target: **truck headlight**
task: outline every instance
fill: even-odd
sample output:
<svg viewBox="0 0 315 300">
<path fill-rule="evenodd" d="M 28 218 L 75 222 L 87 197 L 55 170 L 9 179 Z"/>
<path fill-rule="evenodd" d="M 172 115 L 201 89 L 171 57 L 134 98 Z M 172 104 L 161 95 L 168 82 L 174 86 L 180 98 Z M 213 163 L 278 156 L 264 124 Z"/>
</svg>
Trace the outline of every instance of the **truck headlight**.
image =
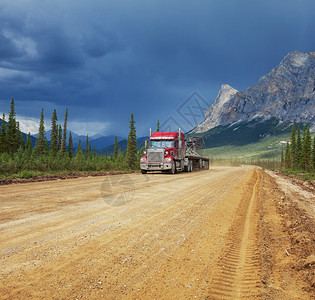
<svg viewBox="0 0 315 300">
<path fill-rule="evenodd" d="M 171 162 L 172 160 L 172 158 L 170 157 L 168 157 L 163 160 L 166 162 Z"/>
<path fill-rule="evenodd" d="M 141 157 L 140 162 L 146 162 L 147 161 L 146 157 Z"/>
</svg>

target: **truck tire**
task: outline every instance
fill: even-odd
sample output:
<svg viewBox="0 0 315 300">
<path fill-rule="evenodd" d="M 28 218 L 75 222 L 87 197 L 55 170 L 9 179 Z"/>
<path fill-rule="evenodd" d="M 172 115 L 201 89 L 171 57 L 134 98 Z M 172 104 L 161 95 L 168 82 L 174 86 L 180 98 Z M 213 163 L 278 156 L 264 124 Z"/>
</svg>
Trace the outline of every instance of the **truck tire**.
<svg viewBox="0 0 315 300">
<path fill-rule="evenodd" d="M 199 159 L 199 170 L 203 169 L 203 160 L 201 159 Z"/>
<path fill-rule="evenodd" d="M 193 170 L 193 161 L 189 160 L 188 167 L 188 172 L 192 172 Z"/>
<path fill-rule="evenodd" d="M 170 174 L 175 174 L 176 173 L 176 169 L 175 162 L 172 162 L 172 166 L 170 170 Z"/>
<path fill-rule="evenodd" d="M 142 175 L 143 174 L 147 174 L 147 170 L 141 170 Z"/>
</svg>

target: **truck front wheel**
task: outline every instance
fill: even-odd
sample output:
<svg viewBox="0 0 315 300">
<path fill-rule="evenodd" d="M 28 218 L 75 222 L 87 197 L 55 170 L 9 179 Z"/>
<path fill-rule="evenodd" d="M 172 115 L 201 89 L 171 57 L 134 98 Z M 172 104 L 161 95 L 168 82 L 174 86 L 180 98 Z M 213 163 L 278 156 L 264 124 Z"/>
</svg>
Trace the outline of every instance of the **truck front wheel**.
<svg viewBox="0 0 315 300">
<path fill-rule="evenodd" d="M 147 170 L 141 170 L 142 175 L 143 174 L 147 174 Z"/>
</svg>

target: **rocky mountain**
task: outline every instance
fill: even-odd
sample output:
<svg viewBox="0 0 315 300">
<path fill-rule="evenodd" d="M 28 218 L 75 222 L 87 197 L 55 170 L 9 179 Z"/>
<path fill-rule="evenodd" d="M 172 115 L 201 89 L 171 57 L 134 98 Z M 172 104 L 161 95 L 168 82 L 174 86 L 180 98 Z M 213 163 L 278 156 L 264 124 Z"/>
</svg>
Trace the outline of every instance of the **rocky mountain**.
<svg viewBox="0 0 315 300">
<path fill-rule="evenodd" d="M 194 133 L 203 133 L 220 125 L 227 125 L 237 123 L 249 122 L 257 118 L 260 122 L 272 118 L 278 120 L 278 123 L 285 122 L 315 124 L 315 52 L 305 53 L 294 51 L 286 55 L 277 67 L 271 70 L 271 72 L 259 79 L 258 83 L 242 92 L 236 90 L 226 84 L 223 84 L 213 105 L 207 109 L 204 121 L 194 129 Z"/>
</svg>

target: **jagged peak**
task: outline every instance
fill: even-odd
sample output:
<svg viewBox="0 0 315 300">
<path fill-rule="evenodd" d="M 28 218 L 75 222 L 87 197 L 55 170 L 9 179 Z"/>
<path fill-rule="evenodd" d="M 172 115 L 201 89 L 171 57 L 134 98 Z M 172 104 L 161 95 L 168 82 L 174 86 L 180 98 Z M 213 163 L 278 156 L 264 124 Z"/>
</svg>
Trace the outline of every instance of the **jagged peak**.
<svg viewBox="0 0 315 300">
<path fill-rule="evenodd" d="M 238 92 L 238 91 L 229 85 L 227 84 L 222 84 L 221 86 L 221 90 L 229 90 Z"/>
<path fill-rule="evenodd" d="M 304 66 L 307 61 L 310 57 L 314 58 L 315 57 L 315 53 L 313 52 L 306 53 L 296 50 L 295 51 L 289 52 L 284 58 L 281 62 L 280 65 L 287 64 L 289 64 L 295 67 L 300 67 Z"/>
<path fill-rule="evenodd" d="M 215 105 L 222 105 L 226 102 L 230 100 L 232 96 L 234 96 L 238 91 L 230 86 L 231 85 L 226 84 L 222 84 L 221 87 L 221 88 L 216 98 L 214 106 Z"/>
</svg>

